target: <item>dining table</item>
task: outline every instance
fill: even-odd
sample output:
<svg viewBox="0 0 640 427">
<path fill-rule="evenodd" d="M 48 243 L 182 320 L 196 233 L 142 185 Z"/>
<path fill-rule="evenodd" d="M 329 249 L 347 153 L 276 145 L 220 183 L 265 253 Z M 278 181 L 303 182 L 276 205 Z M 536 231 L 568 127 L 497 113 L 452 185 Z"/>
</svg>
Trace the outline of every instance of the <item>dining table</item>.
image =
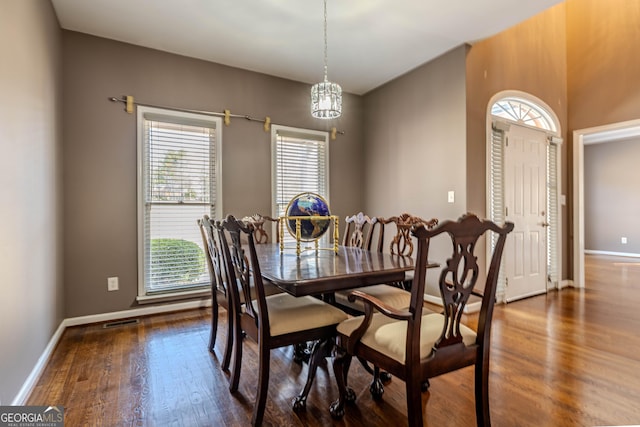
<svg viewBox="0 0 640 427">
<path fill-rule="evenodd" d="M 281 249 L 278 244 L 261 244 L 256 247 L 262 277 L 284 291 L 296 297 L 311 295 L 325 295 L 341 290 L 386 283 L 391 283 L 403 280 L 407 271 L 413 270 L 414 262 L 412 257 L 377 252 L 350 246 L 338 246 L 337 251 L 322 249 L 306 249 L 297 256 L 295 250 Z"/>
<path fill-rule="evenodd" d="M 404 280 L 406 272 L 414 269 L 414 261 L 412 257 L 372 251 L 350 246 L 338 246 L 336 251 L 332 250 L 309 248 L 297 255 L 295 249 L 283 249 L 276 243 L 255 245 L 262 278 L 295 297 L 308 296 L 317 296 L 328 302 L 333 302 L 333 292 L 385 283 L 396 283 Z M 315 376 L 316 366 L 309 366 L 309 374 L 303 390 L 293 401 L 293 406 L 296 411 L 305 407 L 307 396 Z M 330 357 L 334 342 L 314 342 L 310 353 L 322 352 L 325 357 Z M 429 263 L 428 267 L 434 267 L 439 264 Z M 296 359 L 302 359 L 297 352 Z"/>
</svg>

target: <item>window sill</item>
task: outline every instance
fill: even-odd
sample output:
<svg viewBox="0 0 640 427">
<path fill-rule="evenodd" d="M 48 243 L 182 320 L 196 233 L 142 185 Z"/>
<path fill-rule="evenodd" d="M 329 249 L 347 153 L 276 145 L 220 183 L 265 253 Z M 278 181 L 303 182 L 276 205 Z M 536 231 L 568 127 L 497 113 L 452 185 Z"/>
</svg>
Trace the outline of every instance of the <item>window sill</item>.
<svg viewBox="0 0 640 427">
<path fill-rule="evenodd" d="M 198 290 L 186 291 L 166 293 L 156 294 L 137 296 L 136 299 L 139 304 L 148 304 L 162 302 L 167 302 L 187 299 L 206 298 L 211 298 L 211 289 L 200 289 Z"/>
</svg>

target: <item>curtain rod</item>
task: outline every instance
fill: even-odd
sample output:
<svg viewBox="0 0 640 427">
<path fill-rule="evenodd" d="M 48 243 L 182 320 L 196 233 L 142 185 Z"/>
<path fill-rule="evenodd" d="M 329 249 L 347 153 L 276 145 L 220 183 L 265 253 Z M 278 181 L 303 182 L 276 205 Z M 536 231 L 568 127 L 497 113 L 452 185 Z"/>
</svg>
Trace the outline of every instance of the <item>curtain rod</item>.
<svg viewBox="0 0 640 427">
<path fill-rule="evenodd" d="M 135 102 L 133 96 L 124 96 L 121 98 L 112 97 L 108 98 L 111 102 L 120 102 L 125 104 L 125 111 L 131 115 L 133 112 L 133 105 L 167 109 L 174 111 L 193 113 L 224 118 L 224 124 L 229 127 L 231 118 L 242 118 L 248 121 L 253 121 L 263 123 L 264 132 L 270 132 L 271 120 L 269 116 L 268 116 L 263 119 L 252 117 L 248 115 L 232 114 L 229 110 L 225 109 L 223 113 L 216 112 L 197 110 L 181 108 L 161 106 L 150 104 Z M 334 127 L 328 131 L 332 140 L 336 140 L 336 134 L 344 135 L 345 131 L 339 131 Z"/>
</svg>

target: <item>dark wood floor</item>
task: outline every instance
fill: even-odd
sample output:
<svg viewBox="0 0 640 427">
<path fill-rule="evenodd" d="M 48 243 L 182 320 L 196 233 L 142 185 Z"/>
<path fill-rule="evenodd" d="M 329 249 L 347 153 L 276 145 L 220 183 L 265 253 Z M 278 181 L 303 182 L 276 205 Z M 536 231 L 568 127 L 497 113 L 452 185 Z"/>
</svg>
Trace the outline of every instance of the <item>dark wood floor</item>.
<svg viewBox="0 0 640 427">
<path fill-rule="evenodd" d="M 640 264 L 635 259 L 587 256 L 587 286 L 585 290 L 569 289 L 498 306 L 495 313 L 492 340 L 490 391 L 491 413 L 493 426 L 601 426 L 640 424 Z M 210 309 L 201 309 L 142 318 L 140 324 L 103 329 L 101 324 L 68 328 L 29 400 L 29 405 L 64 405 L 66 426 L 242 426 L 249 425 L 257 381 L 256 344 L 245 342 L 244 368 L 238 394 L 228 393 L 228 374 L 220 370 L 221 346 L 213 356 L 207 350 Z M 404 383 L 396 379 L 386 386 L 383 402 L 373 402 L 368 391 L 369 376 L 354 362 L 349 380 L 357 394 L 356 406 L 348 406 L 346 418 L 335 423 L 328 414 L 328 404 L 338 396 L 330 362 L 320 368 L 305 411 L 297 414 L 292 411 L 291 402 L 304 383 L 307 367 L 292 363 L 292 349 L 287 348 L 272 352 L 272 373 L 264 425 L 283 426 L 396 426 L 406 424 Z M 430 391 L 423 394 L 425 426 L 475 426 L 472 367 L 433 379 Z M 227 325 L 223 322 L 219 334 L 224 337 Z"/>
</svg>

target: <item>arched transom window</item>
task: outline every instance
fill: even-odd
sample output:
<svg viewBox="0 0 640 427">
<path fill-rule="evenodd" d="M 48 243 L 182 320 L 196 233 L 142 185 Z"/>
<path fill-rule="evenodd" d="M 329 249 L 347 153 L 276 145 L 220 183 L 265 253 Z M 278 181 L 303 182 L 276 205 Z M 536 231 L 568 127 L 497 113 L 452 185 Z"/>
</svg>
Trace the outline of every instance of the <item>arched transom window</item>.
<svg viewBox="0 0 640 427">
<path fill-rule="evenodd" d="M 555 132 L 556 128 L 555 124 L 551 117 L 543 110 L 539 107 L 521 98 L 510 97 L 503 98 L 493 104 L 491 111 L 492 115 L 500 117 L 530 126 Z"/>
</svg>

